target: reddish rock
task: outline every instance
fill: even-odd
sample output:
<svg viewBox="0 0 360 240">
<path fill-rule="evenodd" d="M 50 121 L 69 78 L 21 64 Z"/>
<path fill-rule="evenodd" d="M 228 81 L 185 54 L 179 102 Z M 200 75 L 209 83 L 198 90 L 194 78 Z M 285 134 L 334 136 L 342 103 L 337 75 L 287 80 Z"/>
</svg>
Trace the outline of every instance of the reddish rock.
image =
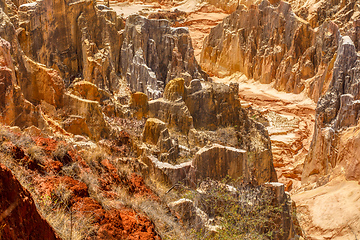
<svg viewBox="0 0 360 240">
<path fill-rule="evenodd" d="M 0 239 L 46 239 L 50 240 L 55 239 L 59 239 L 52 228 L 38 212 L 34 202 L 30 194 L 26 189 L 22 187 L 18 180 L 12 175 L 11 171 L 1 164 L 0 165 L 0 224 L 1 228 L 0 235 Z"/>
</svg>

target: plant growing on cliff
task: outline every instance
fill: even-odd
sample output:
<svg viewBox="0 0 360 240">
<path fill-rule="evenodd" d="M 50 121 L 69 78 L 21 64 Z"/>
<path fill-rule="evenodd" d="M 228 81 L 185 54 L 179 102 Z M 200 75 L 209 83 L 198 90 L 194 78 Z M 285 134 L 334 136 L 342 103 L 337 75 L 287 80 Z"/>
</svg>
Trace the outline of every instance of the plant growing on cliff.
<svg viewBox="0 0 360 240">
<path fill-rule="evenodd" d="M 208 180 L 200 188 L 205 191 L 205 195 L 201 196 L 202 202 L 200 208 L 206 208 L 208 213 L 209 209 L 211 210 L 209 216 L 214 219 L 218 227 L 217 232 L 210 237 L 206 237 L 207 233 L 199 234 L 201 239 L 230 239 L 277 239 L 284 234 L 281 225 L 281 214 L 283 211 L 283 206 L 276 203 L 274 193 L 269 188 L 262 186 L 255 186 L 248 184 L 238 183 L 226 184 Z"/>
</svg>

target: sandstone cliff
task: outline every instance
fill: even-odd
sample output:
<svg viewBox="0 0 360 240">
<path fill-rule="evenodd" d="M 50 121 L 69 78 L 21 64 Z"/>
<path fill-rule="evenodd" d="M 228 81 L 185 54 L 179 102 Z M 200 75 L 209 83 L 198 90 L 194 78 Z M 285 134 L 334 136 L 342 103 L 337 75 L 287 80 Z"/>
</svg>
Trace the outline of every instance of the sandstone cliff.
<svg viewBox="0 0 360 240">
<path fill-rule="evenodd" d="M 303 177 L 304 182 L 312 182 L 317 181 L 321 178 L 328 175 L 341 166 L 344 168 L 344 172 L 348 180 L 360 180 L 360 176 L 358 170 L 359 163 L 356 149 L 358 122 L 359 102 L 359 71 L 357 50 L 354 43 L 347 35 L 341 38 L 334 67 L 332 81 L 330 82 L 329 89 L 323 97 L 319 100 L 316 111 L 316 118 L 315 131 L 311 147 L 304 166 Z"/>
<path fill-rule="evenodd" d="M 243 73 L 249 78 L 253 78 L 263 83 L 272 83 L 275 88 L 281 91 L 296 93 L 304 92 L 316 101 L 325 93 L 332 76 L 333 65 L 336 57 L 340 33 L 350 36 L 356 44 L 358 40 L 356 14 L 354 14 L 355 0 L 348 3 L 341 1 L 331 4 L 327 1 L 307 2 L 307 5 L 302 5 L 297 1 L 298 5 L 294 4 L 294 0 L 291 4 L 281 1 L 270 1 L 265 0 L 255 5 L 246 6 L 242 5 L 219 25 L 214 28 L 205 40 L 201 56 L 201 64 L 204 69 L 218 76 L 225 76 L 239 71 Z M 291 9 L 295 5 L 295 11 Z"/>
<path fill-rule="evenodd" d="M 189 87 L 186 87 L 184 79 L 174 79 L 165 87 L 164 98 L 149 101 L 149 114 L 152 118 L 147 120 L 143 134 L 143 140 L 148 143 L 148 150 L 142 150 L 150 152 L 153 156 L 144 158 L 144 162 L 150 166 L 152 172 L 164 179 L 168 178 L 168 182 L 172 184 L 183 181 L 191 185 L 195 184 L 208 177 L 219 180 L 228 176 L 234 179 L 241 179 L 246 182 L 257 184 L 278 180 L 273 166 L 270 140 L 268 134 L 263 125 L 259 124 L 252 120 L 241 106 L 238 96 L 238 84 L 227 85 L 210 83 L 198 80 L 192 80 Z"/>
</svg>

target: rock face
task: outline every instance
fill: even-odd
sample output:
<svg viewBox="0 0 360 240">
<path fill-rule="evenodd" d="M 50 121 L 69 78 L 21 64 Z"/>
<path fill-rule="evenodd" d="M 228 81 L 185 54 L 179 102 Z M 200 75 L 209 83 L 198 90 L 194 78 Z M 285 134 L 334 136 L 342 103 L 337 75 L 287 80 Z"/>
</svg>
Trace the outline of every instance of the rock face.
<svg viewBox="0 0 360 240">
<path fill-rule="evenodd" d="M 246 151 L 228 147 L 221 146 L 216 144 L 208 148 L 205 147 L 197 152 L 194 158 L 192 165 L 195 171 L 196 177 L 198 180 L 208 178 L 220 181 L 228 176 L 234 179 L 240 178 L 246 182 L 249 181 L 249 174 L 250 176 L 246 155 Z M 256 169 L 260 172 L 262 170 Z"/>
<path fill-rule="evenodd" d="M 36 208 L 35 204 L 29 192 L 23 188 L 17 179 L 12 174 L 10 170 L 0 163 L 0 207 L 1 211 L 0 218 L 1 225 L 0 238 L 3 239 L 59 239 L 54 231 L 46 221 L 39 213 Z"/>
<path fill-rule="evenodd" d="M 130 85 L 131 89 L 146 93 L 149 97 L 154 98 L 160 97 L 165 86 L 171 79 L 181 76 L 188 73 L 193 79 L 206 77 L 196 62 L 189 33 L 186 28 L 171 28 L 170 23 L 166 20 L 150 20 L 138 15 L 132 15 L 127 19 L 125 28 L 122 34 L 123 38 L 122 42 L 121 51 L 120 67 L 122 76 L 126 78 Z"/>
<path fill-rule="evenodd" d="M 324 22 L 315 29 L 308 23 L 295 15 L 290 4 L 282 1 L 270 1 L 265 0 L 258 4 L 247 7 L 241 5 L 219 25 L 214 28 L 205 40 L 201 56 L 201 66 L 206 70 L 218 76 L 225 76 L 239 71 L 243 73 L 249 78 L 253 78 L 263 83 L 274 83 L 274 87 L 278 90 L 294 93 L 299 93 L 303 91 L 315 101 L 326 92 L 328 84 L 331 80 L 334 57 L 337 50 L 340 32 L 337 26 L 329 20 Z"/>
<path fill-rule="evenodd" d="M 143 133 L 143 139 L 152 149 L 152 156 L 144 160 L 154 172 L 162 172 L 166 176 L 171 184 L 175 184 L 179 181 L 185 181 L 191 185 L 208 177 L 220 180 L 228 175 L 235 179 L 240 178 L 248 182 L 252 181 L 259 184 L 270 181 L 276 181 L 277 177 L 273 166 L 270 148 L 270 139 L 263 125 L 258 124 L 250 119 L 241 107 L 238 95 L 238 84 L 227 85 L 210 83 L 198 80 L 192 80 L 187 88 L 183 79 L 176 79 L 169 82 L 165 89 L 164 98 L 149 101 L 149 114 L 151 118 L 147 120 Z M 233 147 L 225 147 L 229 144 Z"/>
<path fill-rule="evenodd" d="M 41 119 L 40 114 L 33 104 L 26 100 L 20 88 L 17 84 L 17 80 L 15 76 L 15 70 L 10 53 L 11 50 L 10 45 L 11 44 L 0 37 L 0 74 L 1 78 L 0 83 L 1 90 L 0 99 L 2 114 L 1 112 L 3 122 L 7 124 L 15 124 L 19 126 L 23 126 L 27 127 L 33 125 L 39 126 Z M 54 91 L 48 93 L 47 98 L 50 102 L 54 103 L 56 98 L 53 96 Z M 48 76 L 47 81 L 51 77 L 47 74 L 46 69 L 42 68 L 42 73 L 46 76 Z M 51 86 L 52 82 L 50 81 L 49 83 L 45 83 L 46 86 Z M 44 85 L 44 89 L 51 89 L 46 87 Z M 40 83 L 39 81 L 40 85 L 45 82 Z M 34 85 L 29 85 L 30 87 Z M 56 102 L 60 103 L 61 101 Z"/>
<path fill-rule="evenodd" d="M 109 128 L 104 118 L 104 115 L 100 107 L 99 102 L 83 99 L 71 94 L 64 94 L 64 101 L 65 109 L 68 115 L 78 115 L 84 118 L 85 122 L 84 129 L 80 130 L 81 132 L 88 133 L 87 130 L 89 130 L 91 134 L 90 137 L 98 141 L 101 138 L 105 138 L 109 133 Z"/>
<path fill-rule="evenodd" d="M 201 63 L 204 68 L 218 75 L 228 75 L 237 71 L 243 72 L 250 78 L 254 78 L 263 83 L 269 83 L 276 80 L 280 81 L 279 76 L 285 73 L 286 69 L 280 70 L 281 62 L 285 61 L 294 63 L 305 51 L 311 45 L 313 32 L 307 24 L 302 22 L 293 14 L 290 4 L 282 2 L 276 6 L 271 5 L 269 1 L 263 1 L 259 6 L 255 5 L 248 9 L 242 5 L 233 13 L 211 31 L 210 35 L 206 38 L 201 56 Z M 282 88 L 291 91 L 295 90 L 296 85 L 294 81 L 292 86 L 284 86 L 289 83 L 283 83 L 277 82 L 278 88 Z"/>
<path fill-rule="evenodd" d="M 359 164 L 357 153 L 358 131 L 358 123 L 360 106 L 359 101 L 360 97 L 359 92 L 359 84 L 360 68 L 356 48 L 352 40 L 347 35 L 341 38 L 334 67 L 332 81 L 330 82 L 329 89 L 323 97 L 319 100 L 316 111 L 316 118 L 315 131 L 310 150 L 305 163 L 303 174 L 303 182 L 316 182 L 321 178 L 333 172 L 337 167 L 341 166 L 344 168 L 345 174 L 348 180 L 360 180 L 360 175 L 356 169 Z"/>
<path fill-rule="evenodd" d="M 116 90 L 117 78 L 115 73 L 118 68 L 120 45 L 120 35 L 119 31 L 123 28 L 123 20 L 115 15 L 116 13 L 105 7 L 95 5 L 94 1 L 89 0 L 85 1 L 63 1 L 59 2 L 50 0 L 44 0 L 28 4 L 24 4 L 19 7 L 19 21 L 20 31 L 18 35 L 20 44 L 25 54 L 35 61 L 39 62 L 57 70 L 62 74 L 60 75 L 69 82 L 80 74 L 84 79 L 93 83 L 102 88 L 112 91 Z M 97 34 L 97 29 L 102 29 L 101 34 Z"/>
</svg>

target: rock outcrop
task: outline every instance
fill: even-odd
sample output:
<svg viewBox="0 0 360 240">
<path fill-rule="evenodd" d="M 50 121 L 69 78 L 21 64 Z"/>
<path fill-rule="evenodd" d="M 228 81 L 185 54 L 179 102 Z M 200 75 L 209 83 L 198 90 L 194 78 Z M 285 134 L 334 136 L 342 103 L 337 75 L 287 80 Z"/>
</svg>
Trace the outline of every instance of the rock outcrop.
<svg viewBox="0 0 360 240">
<path fill-rule="evenodd" d="M 184 79 L 174 79 L 165 87 L 164 98 L 149 101 L 149 114 L 151 118 L 147 120 L 143 133 L 143 141 L 147 142 L 152 156 L 143 160 L 150 168 L 153 173 L 158 172 L 162 179 L 167 179 L 170 184 L 176 184 L 179 180 L 194 186 L 203 179 L 210 178 L 220 180 L 228 176 L 234 179 L 242 178 L 246 183 L 252 181 L 259 184 L 270 181 L 276 181 L 277 177 L 273 165 L 269 137 L 263 125 L 257 123 L 250 119 L 241 107 L 238 95 L 238 84 L 222 85 L 198 80 L 192 80 L 187 88 Z"/>
<path fill-rule="evenodd" d="M 150 20 L 138 15 L 132 15 L 127 19 L 125 28 L 122 34 L 122 40 L 120 66 L 122 76 L 126 78 L 129 83 L 132 90 L 144 92 L 151 98 L 155 99 L 161 97 L 165 85 L 172 79 L 188 74 L 190 75 L 192 79 L 206 77 L 198 65 L 195 58 L 189 33 L 186 28 L 172 28 L 167 20 Z"/>
<path fill-rule="evenodd" d="M 184 222 L 185 227 L 196 231 L 203 230 L 199 233 L 211 237 L 217 234 L 226 236 L 226 231 L 230 231 L 238 238 L 254 236 L 258 237 L 271 236 L 280 240 L 299 238 L 300 236 L 295 233 L 294 223 L 297 219 L 291 214 L 294 210 L 291 205 L 291 200 L 284 190 L 284 185 L 279 183 L 268 183 L 261 186 L 243 185 L 227 185 L 218 181 L 208 180 L 202 182 L 198 188 L 192 191 L 193 200 L 187 199 L 181 199 L 175 202 L 170 203 L 169 208 L 175 212 L 180 221 Z M 259 220 L 259 224 L 272 224 L 271 231 L 265 228 L 256 228 L 257 223 L 253 222 L 247 222 L 246 217 L 241 215 L 242 214 L 251 214 Z M 232 229 L 231 225 L 223 225 L 218 219 L 218 217 L 224 218 L 229 221 L 236 222 L 237 229 Z M 273 213 L 273 208 L 277 209 L 275 216 Z"/>
<path fill-rule="evenodd" d="M 263 83 L 269 83 L 277 80 L 276 87 L 282 90 L 293 91 L 299 87 L 293 80 L 292 86 L 286 86 L 289 82 L 281 83 L 281 77 L 287 70 L 289 64 L 294 63 L 301 57 L 310 46 L 313 38 L 313 31 L 310 26 L 296 17 L 291 9 L 290 3 L 282 2 L 276 6 L 265 0 L 260 4 L 247 8 L 241 4 L 238 9 L 213 29 L 210 34 L 205 40 L 203 49 L 201 55 L 201 64 L 204 69 L 212 72 L 217 75 L 228 75 L 238 71 L 245 73 L 249 78 L 253 78 Z"/>
<path fill-rule="evenodd" d="M 100 140 L 100 138 L 104 138 L 109 136 L 109 127 L 107 123 L 104 118 L 104 115 L 100 107 L 99 102 L 83 99 L 71 94 L 66 93 L 64 96 L 64 100 L 65 110 L 69 116 L 76 115 L 80 116 L 84 118 L 86 124 L 81 132 L 87 133 L 87 127 L 92 135 L 90 137 L 96 140 Z"/>
<path fill-rule="evenodd" d="M 240 179 L 247 183 L 250 179 L 249 178 L 250 175 L 247 160 L 246 151 L 229 147 L 225 147 L 217 144 L 210 147 L 205 147 L 197 152 L 192 163 L 192 167 L 194 168 L 196 179 L 203 180 L 208 178 L 220 181 L 227 177 L 234 179 Z M 261 169 L 257 169 L 257 171 L 261 172 Z"/>
<path fill-rule="evenodd" d="M 333 76 L 329 86 L 329 89 L 323 97 L 319 100 L 316 111 L 316 119 L 315 130 L 310 150 L 305 162 L 303 173 L 303 182 L 315 182 L 332 173 L 340 166 L 344 168 L 345 174 L 348 180 L 360 180 L 360 175 L 356 169 L 359 164 L 356 147 L 358 137 L 357 133 L 360 107 L 359 82 L 360 70 L 358 57 L 355 45 L 349 36 L 343 36 L 341 40 L 334 65 Z"/>
<path fill-rule="evenodd" d="M 35 203 L 30 193 L 26 189 L 22 187 L 18 180 L 15 178 L 10 170 L 0 163 L 0 221 L 1 225 L 0 238 L 3 239 L 47 239 L 51 240 L 56 239 L 60 239 L 55 233 L 53 229 L 39 213 L 36 208 Z"/>
<path fill-rule="evenodd" d="M 218 76 L 225 76 L 237 72 L 242 72 L 249 78 L 253 78 L 263 83 L 272 83 L 277 90 L 295 93 L 304 92 L 315 101 L 325 93 L 332 76 L 333 65 L 340 37 L 339 27 L 330 20 L 323 21 L 317 28 L 294 14 L 290 4 L 282 1 L 270 1 L 265 0 L 257 5 L 252 5 L 248 7 L 241 5 L 220 24 L 216 26 L 205 40 L 201 56 L 201 66 L 206 70 Z M 352 38 L 356 38 L 356 27 L 349 26 Z"/>
<path fill-rule="evenodd" d="M 35 61 L 57 70 L 68 84 L 76 77 L 80 75 L 86 80 L 95 84 L 101 88 L 112 91 L 116 90 L 118 78 L 116 74 L 119 67 L 120 37 L 119 31 L 124 27 L 123 20 L 117 16 L 115 12 L 104 6 L 96 6 L 94 1 L 89 0 L 85 1 L 63 1 L 59 2 L 50 0 L 44 0 L 26 4 L 20 5 L 18 10 L 19 22 L 19 30 L 18 37 L 21 47 L 25 54 Z M 98 29 L 102 29 L 101 34 L 98 34 Z"/>
</svg>

